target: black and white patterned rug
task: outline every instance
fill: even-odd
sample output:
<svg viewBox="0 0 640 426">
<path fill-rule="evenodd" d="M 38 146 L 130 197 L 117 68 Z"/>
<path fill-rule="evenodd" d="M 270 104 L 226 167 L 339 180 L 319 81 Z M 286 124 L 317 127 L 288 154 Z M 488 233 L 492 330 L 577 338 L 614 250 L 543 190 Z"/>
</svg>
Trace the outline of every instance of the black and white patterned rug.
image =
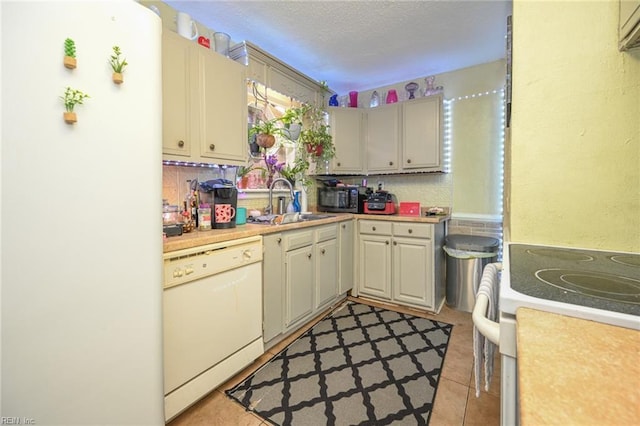
<svg viewBox="0 0 640 426">
<path fill-rule="evenodd" d="M 349 302 L 321 321 L 240 384 L 227 391 L 228 396 L 275 425 L 311 426 L 324 425 L 428 425 L 449 339 L 453 326 L 447 324 L 362 304 Z"/>
</svg>

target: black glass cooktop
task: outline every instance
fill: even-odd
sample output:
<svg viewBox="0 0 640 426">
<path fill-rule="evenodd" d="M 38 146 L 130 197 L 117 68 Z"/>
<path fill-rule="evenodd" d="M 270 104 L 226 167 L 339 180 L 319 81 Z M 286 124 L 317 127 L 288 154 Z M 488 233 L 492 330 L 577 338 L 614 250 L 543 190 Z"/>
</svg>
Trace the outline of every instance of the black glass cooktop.
<svg viewBox="0 0 640 426">
<path fill-rule="evenodd" d="M 640 254 L 634 254 L 518 244 L 510 244 L 509 259 L 511 288 L 517 292 L 538 298 L 640 316 Z"/>
</svg>

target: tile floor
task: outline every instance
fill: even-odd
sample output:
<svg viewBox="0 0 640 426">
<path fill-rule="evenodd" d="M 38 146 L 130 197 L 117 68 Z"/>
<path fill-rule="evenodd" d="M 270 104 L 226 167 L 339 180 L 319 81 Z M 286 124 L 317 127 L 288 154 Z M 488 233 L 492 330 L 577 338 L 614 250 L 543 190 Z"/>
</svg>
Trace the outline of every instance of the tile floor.
<svg viewBox="0 0 640 426">
<path fill-rule="evenodd" d="M 454 310 L 445 306 L 437 316 L 422 311 L 378 303 L 362 299 L 350 298 L 354 300 L 452 324 L 454 325 L 446 356 L 443 370 L 437 390 L 434 408 L 429 426 L 465 426 L 480 425 L 484 426 L 499 425 L 500 398 L 499 394 L 500 372 L 499 356 L 495 359 L 493 379 L 489 393 L 482 391 L 479 398 L 475 398 L 475 389 L 473 369 L 472 325 L 471 314 Z M 302 329 L 268 350 L 265 354 L 244 370 L 170 422 L 168 426 L 268 426 L 269 424 L 256 415 L 246 411 L 243 407 L 226 397 L 224 391 L 234 386 L 275 355 L 293 340 L 322 318 L 318 317 Z"/>
</svg>

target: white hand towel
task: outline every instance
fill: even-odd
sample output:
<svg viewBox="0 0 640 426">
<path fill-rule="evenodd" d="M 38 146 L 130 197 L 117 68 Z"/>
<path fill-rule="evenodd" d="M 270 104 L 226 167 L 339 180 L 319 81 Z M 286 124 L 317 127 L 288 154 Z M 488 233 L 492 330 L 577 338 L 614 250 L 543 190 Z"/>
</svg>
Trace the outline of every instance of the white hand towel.
<svg viewBox="0 0 640 426">
<path fill-rule="evenodd" d="M 496 345 L 484 337 L 477 329 L 474 324 L 473 333 L 473 341 L 474 363 L 476 397 L 480 396 L 481 369 L 484 365 L 485 392 L 489 390 L 493 371 L 494 356 Z M 481 280 L 476 291 L 476 298 L 481 295 L 486 295 L 488 302 L 486 317 L 490 320 L 495 321 L 497 316 L 498 308 L 498 282 L 499 262 L 486 265 Z"/>
</svg>

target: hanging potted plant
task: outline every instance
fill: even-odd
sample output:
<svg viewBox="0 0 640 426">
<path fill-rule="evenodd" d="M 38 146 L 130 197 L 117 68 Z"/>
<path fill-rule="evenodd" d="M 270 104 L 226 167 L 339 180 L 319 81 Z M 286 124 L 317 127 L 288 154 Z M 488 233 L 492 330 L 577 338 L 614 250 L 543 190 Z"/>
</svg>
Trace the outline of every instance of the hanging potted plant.
<svg viewBox="0 0 640 426">
<path fill-rule="evenodd" d="M 280 119 L 284 126 L 282 130 L 283 135 L 292 141 L 296 141 L 300 135 L 304 119 L 311 109 L 311 106 L 304 104 L 299 107 L 293 107 L 286 110 L 284 114 Z"/>
<path fill-rule="evenodd" d="M 125 58 L 121 59 L 120 57 L 122 53 L 119 46 L 113 46 L 113 53 L 110 58 L 109 62 L 112 68 L 113 72 L 112 79 L 114 83 L 119 84 L 123 83 L 123 74 L 124 69 L 128 64 Z"/>
<path fill-rule="evenodd" d="M 256 142 L 260 147 L 265 148 L 270 148 L 274 145 L 276 140 L 274 136 L 282 135 L 282 128 L 277 126 L 279 119 L 274 119 L 265 121 L 259 120 L 250 128 L 249 132 L 250 136 L 256 135 Z"/>
<path fill-rule="evenodd" d="M 65 108 L 66 110 L 63 114 L 64 121 L 68 124 L 72 124 L 76 122 L 77 118 L 74 109 L 76 105 L 82 105 L 84 100 L 90 96 L 76 89 L 72 89 L 71 87 L 67 87 L 63 96 L 59 96 L 64 102 Z"/>
<path fill-rule="evenodd" d="M 77 65 L 76 56 L 76 49 L 74 40 L 70 39 L 71 38 L 66 38 L 64 43 L 64 47 L 65 55 L 63 61 L 64 66 L 69 69 L 75 69 Z"/>
<path fill-rule="evenodd" d="M 312 108 L 310 112 L 310 124 L 308 128 L 302 130 L 299 141 L 306 151 L 315 162 L 331 160 L 335 155 L 335 148 L 333 144 L 332 137 L 329 131 L 330 126 L 325 121 L 325 113 L 322 109 Z"/>
</svg>

